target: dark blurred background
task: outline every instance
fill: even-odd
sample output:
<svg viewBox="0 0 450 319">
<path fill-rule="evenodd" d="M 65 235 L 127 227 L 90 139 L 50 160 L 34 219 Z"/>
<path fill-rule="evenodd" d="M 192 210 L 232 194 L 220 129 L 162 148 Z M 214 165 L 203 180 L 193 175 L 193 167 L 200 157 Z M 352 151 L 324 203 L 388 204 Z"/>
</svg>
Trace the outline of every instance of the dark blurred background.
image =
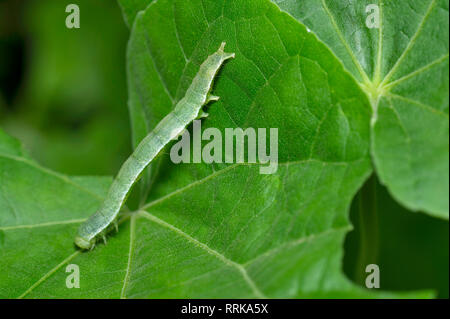
<svg viewBox="0 0 450 319">
<path fill-rule="evenodd" d="M 23 142 L 33 157 L 44 166 L 63 173 L 74 175 L 114 175 L 131 150 L 130 133 L 127 105 L 125 61 L 128 32 L 116 0 L 0 0 L 0 127 Z M 440 297 L 448 298 L 449 276 L 449 222 L 430 217 L 424 214 L 410 212 L 396 203 L 373 176 L 358 194 L 352 204 L 351 219 L 356 228 L 347 237 L 345 248 L 344 269 L 349 278 L 364 286 L 365 275 L 364 268 L 369 263 L 379 264 L 381 273 L 381 287 L 386 290 L 434 289 Z M 80 6 L 81 29 L 67 29 L 65 25 L 66 14 L 65 9 L 68 3 L 76 3 Z"/>
<path fill-rule="evenodd" d="M 128 33 L 118 3 L 112 0 L 0 0 L 0 125 L 5 131 L 21 140 L 32 156 L 44 166 L 68 174 L 97 175 L 114 174 L 130 151 L 130 133 L 127 106 L 125 56 Z M 71 3 L 77 3 L 80 9 L 81 29 L 68 29 L 65 25 L 66 16 L 65 7 Z"/>
<path fill-rule="evenodd" d="M 378 264 L 380 271 L 380 285 L 382 289 L 397 291 L 423 289 L 435 291 L 437 298 L 449 298 L 449 224 L 446 220 L 435 218 L 423 213 L 409 211 L 396 202 L 390 195 L 387 189 L 381 184 L 374 174 L 358 192 L 351 206 L 350 217 L 355 229 L 348 234 L 345 244 L 344 270 L 348 277 L 364 287 L 366 277 L 365 266 L 369 264 Z"/>
</svg>

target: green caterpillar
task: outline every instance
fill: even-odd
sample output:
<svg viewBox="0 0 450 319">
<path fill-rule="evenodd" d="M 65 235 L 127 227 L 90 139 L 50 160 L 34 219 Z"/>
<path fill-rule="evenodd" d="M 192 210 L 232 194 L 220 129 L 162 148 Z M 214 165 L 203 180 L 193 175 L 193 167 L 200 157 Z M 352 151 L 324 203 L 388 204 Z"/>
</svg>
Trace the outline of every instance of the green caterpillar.
<svg viewBox="0 0 450 319">
<path fill-rule="evenodd" d="M 75 238 L 75 244 L 82 249 L 93 249 L 99 237 L 103 237 L 113 223 L 117 228 L 117 219 L 120 211 L 132 187 L 138 180 L 143 171 L 167 144 L 182 133 L 186 126 L 196 119 L 208 116 L 201 108 L 211 101 L 215 101 L 220 98 L 210 94 L 213 81 L 222 64 L 228 59 L 236 57 L 234 53 L 224 53 L 225 42 L 223 42 L 218 51 L 209 56 L 201 65 L 199 70 L 183 98 L 178 102 L 173 111 L 161 120 L 152 132 L 147 135 L 137 147 L 132 155 L 126 160 L 112 184 L 104 201 L 97 212 L 81 225 Z"/>
</svg>

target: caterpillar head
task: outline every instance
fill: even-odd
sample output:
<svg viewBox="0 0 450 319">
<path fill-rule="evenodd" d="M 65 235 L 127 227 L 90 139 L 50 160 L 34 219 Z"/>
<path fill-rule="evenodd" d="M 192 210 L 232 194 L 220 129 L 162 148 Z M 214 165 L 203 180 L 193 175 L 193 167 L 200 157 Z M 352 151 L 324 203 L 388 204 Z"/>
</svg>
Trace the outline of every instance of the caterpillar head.
<svg viewBox="0 0 450 319">
<path fill-rule="evenodd" d="M 92 240 L 87 240 L 82 237 L 78 236 L 75 239 L 75 244 L 82 249 L 89 250 L 93 248 L 95 244 L 95 238 L 91 239 Z"/>
</svg>

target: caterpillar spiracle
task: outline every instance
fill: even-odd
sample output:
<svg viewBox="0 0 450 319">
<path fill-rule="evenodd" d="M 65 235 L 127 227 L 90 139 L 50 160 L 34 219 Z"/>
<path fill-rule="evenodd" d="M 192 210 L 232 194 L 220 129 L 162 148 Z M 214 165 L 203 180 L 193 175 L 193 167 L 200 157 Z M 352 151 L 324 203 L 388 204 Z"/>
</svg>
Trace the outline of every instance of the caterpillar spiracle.
<svg viewBox="0 0 450 319">
<path fill-rule="evenodd" d="M 235 57 L 234 53 L 224 53 L 225 41 L 216 52 L 209 56 L 201 65 L 199 70 L 183 98 L 178 102 L 172 112 L 163 118 L 157 125 L 140 143 L 132 154 L 124 163 L 112 184 L 100 208 L 81 225 L 75 238 L 75 244 L 82 249 L 93 249 L 99 237 L 103 237 L 112 225 L 116 226 L 119 213 L 132 187 L 138 180 L 143 171 L 169 142 L 181 134 L 187 125 L 196 119 L 208 116 L 201 108 L 209 102 L 220 99 L 210 93 L 213 81 L 219 69 L 226 60 Z"/>
</svg>

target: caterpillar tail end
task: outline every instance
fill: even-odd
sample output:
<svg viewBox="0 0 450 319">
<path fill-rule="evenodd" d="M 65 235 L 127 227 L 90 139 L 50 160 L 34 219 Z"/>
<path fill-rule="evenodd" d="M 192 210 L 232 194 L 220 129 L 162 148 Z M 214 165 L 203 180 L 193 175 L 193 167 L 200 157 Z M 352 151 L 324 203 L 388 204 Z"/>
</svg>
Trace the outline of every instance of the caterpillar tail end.
<svg viewBox="0 0 450 319">
<path fill-rule="evenodd" d="M 222 42 L 220 47 L 218 51 L 219 53 L 219 54 L 223 55 L 223 59 L 226 60 L 232 58 L 236 57 L 235 56 L 235 53 L 228 53 L 224 52 L 225 46 L 226 46 L 226 42 Z"/>
<path fill-rule="evenodd" d="M 84 250 L 90 250 L 95 246 L 95 242 L 94 241 L 90 241 L 83 238 L 79 236 L 75 237 L 75 244 L 80 248 Z"/>
</svg>

